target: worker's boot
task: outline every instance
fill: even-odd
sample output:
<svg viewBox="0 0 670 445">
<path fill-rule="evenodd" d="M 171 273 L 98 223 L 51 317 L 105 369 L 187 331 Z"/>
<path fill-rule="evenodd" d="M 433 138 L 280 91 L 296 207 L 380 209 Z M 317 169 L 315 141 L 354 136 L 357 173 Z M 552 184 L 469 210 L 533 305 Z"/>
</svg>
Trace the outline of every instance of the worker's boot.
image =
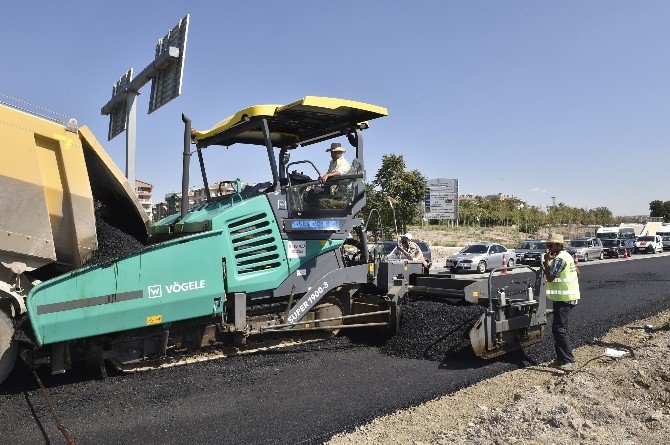
<svg viewBox="0 0 670 445">
<path fill-rule="evenodd" d="M 576 370 L 576 363 L 574 362 L 568 362 L 558 366 L 558 370 L 559 369 L 565 372 L 571 372 Z"/>
</svg>

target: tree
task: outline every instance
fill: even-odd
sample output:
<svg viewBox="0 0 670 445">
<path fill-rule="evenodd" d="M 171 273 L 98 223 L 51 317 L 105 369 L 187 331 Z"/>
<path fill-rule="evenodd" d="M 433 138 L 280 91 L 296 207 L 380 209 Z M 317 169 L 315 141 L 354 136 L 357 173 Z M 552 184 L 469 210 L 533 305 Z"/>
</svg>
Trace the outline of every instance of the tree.
<svg viewBox="0 0 670 445">
<path fill-rule="evenodd" d="M 655 201 L 650 202 L 650 217 L 658 217 L 663 218 L 664 221 L 670 221 L 670 201 L 653 200 Z"/>
<path fill-rule="evenodd" d="M 665 206 L 663 201 L 659 200 L 654 200 L 650 202 L 650 217 L 664 217 L 664 208 Z"/>
<path fill-rule="evenodd" d="M 427 189 L 426 179 L 417 169 L 408 171 L 402 155 L 389 154 L 382 157 L 382 164 L 371 184 L 367 186 L 367 203 L 363 213 L 368 218 L 373 209 L 377 209 L 381 217 L 382 227 L 385 233 L 396 232 L 393 216 L 395 210 L 395 219 L 397 223 L 397 230 L 404 233 L 407 229 L 407 225 L 419 215 L 419 203 L 424 200 Z M 379 230 L 377 217 L 373 215 L 370 221 L 369 229 L 374 231 Z"/>
</svg>

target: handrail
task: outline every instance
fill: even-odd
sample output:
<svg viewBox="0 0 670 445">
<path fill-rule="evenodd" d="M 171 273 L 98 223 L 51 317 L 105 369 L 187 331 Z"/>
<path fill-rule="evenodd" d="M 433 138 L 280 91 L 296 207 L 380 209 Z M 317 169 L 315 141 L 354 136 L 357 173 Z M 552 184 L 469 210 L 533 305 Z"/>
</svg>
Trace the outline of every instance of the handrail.
<svg viewBox="0 0 670 445">
<path fill-rule="evenodd" d="M 313 185 L 326 184 L 330 182 L 334 182 L 343 180 L 358 179 L 363 179 L 364 175 L 361 173 L 360 174 L 344 175 L 340 175 L 328 178 L 325 183 L 318 180 L 308 182 L 299 184 L 295 186 L 304 186 Z"/>
<path fill-rule="evenodd" d="M 308 160 L 300 160 L 302 161 L 297 161 L 291 162 L 285 166 L 285 172 L 288 173 L 288 169 L 290 166 L 304 163 L 308 163 L 313 167 L 317 174 L 319 178 L 322 176 L 320 172 L 313 162 L 312 162 Z M 291 179 L 290 174 L 286 174 L 289 182 L 289 186 L 291 186 Z"/>
</svg>

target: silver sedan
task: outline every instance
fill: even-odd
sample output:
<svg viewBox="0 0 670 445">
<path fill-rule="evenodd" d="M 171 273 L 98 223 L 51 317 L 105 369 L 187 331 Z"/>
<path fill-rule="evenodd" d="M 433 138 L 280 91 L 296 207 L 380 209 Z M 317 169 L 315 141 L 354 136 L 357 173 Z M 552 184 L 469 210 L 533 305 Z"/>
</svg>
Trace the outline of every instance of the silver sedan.
<svg viewBox="0 0 670 445">
<path fill-rule="evenodd" d="M 448 258 L 445 266 L 453 273 L 460 271 L 476 271 L 480 273 L 484 273 L 489 270 L 505 265 L 511 268 L 515 263 L 515 254 L 513 250 L 510 250 L 499 244 L 493 243 L 476 243 L 468 246 L 460 252 Z"/>
<path fill-rule="evenodd" d="M 576 255 L 579 261 L 589 261 L 589 259 L 603 259 L 604 255 L 602 243 L 599 238 L 578 238 L 571 240 L 566 249 L 571 255 Z"/>
</svg>

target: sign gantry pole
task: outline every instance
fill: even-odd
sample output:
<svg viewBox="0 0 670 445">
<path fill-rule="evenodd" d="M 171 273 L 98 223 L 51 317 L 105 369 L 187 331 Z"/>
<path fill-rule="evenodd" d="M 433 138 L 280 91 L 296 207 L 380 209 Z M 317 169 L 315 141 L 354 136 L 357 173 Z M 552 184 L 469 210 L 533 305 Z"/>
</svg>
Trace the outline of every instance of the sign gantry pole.
<svg viewBox="0 0 670 445">
<path fill-rule="evenodd" d="M 136 99 L 138 95 L 138 92 L 132 91 L 128 91 L 127 96 L 127 109 L 126 113 L 127 117 L 126 124 L 126 167 L 125 174 L 132 188 L 134 189 L 136 177 L 135 172 L 136 146 Z"/>
<path fill-rule="evenodd" d="M 188 14 L 162 38 L 157 41 L 154 60 L 143 69 L 138 76 L 133 78 L 133 71 L 131 67 L 113 86 L 112 98 L 101 109 L 102 115 L 110 115 L 108 135 L 108 141 L 126 130 L 126 168 L 125 173 L 132 189 L 135 190 L 136 167 L 137 97 L 140 93 L 140 89 L 148 82 L 152 81 L 148 113 L 150 114 L 181 94 L 181 90 L 189 20 Z"/>
</svg>

